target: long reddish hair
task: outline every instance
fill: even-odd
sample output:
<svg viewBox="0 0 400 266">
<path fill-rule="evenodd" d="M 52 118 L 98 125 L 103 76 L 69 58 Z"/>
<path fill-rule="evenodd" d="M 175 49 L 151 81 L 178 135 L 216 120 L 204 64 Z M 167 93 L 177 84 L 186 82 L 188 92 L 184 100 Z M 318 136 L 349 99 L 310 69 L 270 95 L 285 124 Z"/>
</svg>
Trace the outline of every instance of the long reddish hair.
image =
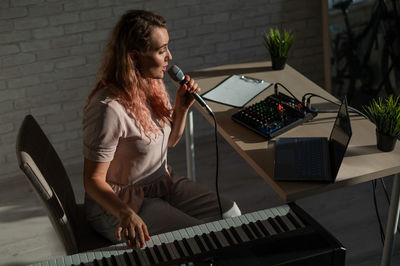
<svg viewBox="0 0 400 266">
<path fill-rule="evenodd" d="M 160 79 L 144 78 L 140 73 L 134 58 L 131 54 L 132 51 L 136 51 L 145 52 L 149 50 L 151 45 L 150 40 L 151 33 L 155 27 L 159 27 L 166 28 L 166 22 L 164 18 L 151 12 L 143 10 L 131 10 L 126 12 L 115 26 L 105 50 L 95 86 L 88 97 L 86 107 L 96 92 L 102 89 L 106 89 L 117 98 L 120 103 L 133 115 L 136 125 L 142 133 L 151 139 L 159 134 L 160 130 L 171 118 L 171 107 L 168 94 L 166 90 L 164 82 Z M 153 118 L 157 121 L 158 125 L 153 122 Z"/>
</svg>

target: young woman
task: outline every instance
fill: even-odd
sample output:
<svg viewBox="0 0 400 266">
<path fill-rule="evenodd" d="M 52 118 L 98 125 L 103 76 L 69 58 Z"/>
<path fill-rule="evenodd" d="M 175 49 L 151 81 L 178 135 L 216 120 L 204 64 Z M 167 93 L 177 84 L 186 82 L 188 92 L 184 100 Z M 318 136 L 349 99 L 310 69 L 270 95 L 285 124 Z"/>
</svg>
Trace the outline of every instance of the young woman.
<svg viewBox="0 0 400 266">
<path fill-rule="evenodd" d="M 136 248 L 143 247 L 146 240 L 150 239 L 149 235 L 173 230 L 202 223 L 204 219 L 212 217 L 217 218 L 219 211 L 216 194 L 200 185 L 174 173 L 172 169 L 167 163 L 167 149 L 176 145 L 181 137 L 184 130 L 187 113 L 194 100 L 189 93 L 199 92 L 200 88 L 194 80 L 187 76 L 188 85 L 180 86 L 176 95 L 173 108 L 171 107 L 163 79 L 168 63 L 172 58 L 168 45 L 169 39 L 165 20 L 160 16 L 144 10 L 132 10 L 125 13 L 115 27 L 106 49 L 95 87 L 88 97 L 83 117 L 84 167 L 85 205 L 88 220 L 94 229 L 113 242 L 125 241 L 129 247 Z M 225 217 L 240 215 L 240 211 L 234 202 L 221 196 L 222 209 Z"/>
</svg>

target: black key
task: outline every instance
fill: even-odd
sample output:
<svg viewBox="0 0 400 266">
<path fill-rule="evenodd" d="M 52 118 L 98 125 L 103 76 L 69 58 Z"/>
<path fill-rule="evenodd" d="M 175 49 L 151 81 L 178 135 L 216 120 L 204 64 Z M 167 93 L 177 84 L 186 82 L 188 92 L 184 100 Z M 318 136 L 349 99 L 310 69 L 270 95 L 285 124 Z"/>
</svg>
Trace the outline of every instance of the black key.
<svg viewBox="0 0 400 266">
<path fill-rule="evenodd" d="M 185 255 L 179 244 L 177 240 L 176 240 L 172 243 L 174 243 L 174 245 L 178 252 L 181 257 L 181 258 L 185 257 Z"/>
<path fill-rule="evenodd" d="M 243 241 L 244 242 L 250 241 L 250 239 L 244 231 L 242 227 L 241 226 L 240 224 L 239 226 L 235 227 L 235 229 L 238 234 Z"/>
<path fill-rule="evenodd" d="M 262 223 L 264 226 L 268 231 L 268 232 L 272 235 L 278 234 L 275 230 L 271 224 L 268 220 L 263 220 Z"/>
<path fill-rule="evenodd" d="M 250 222 L 249 225 L 249 226 L 256 237 L 258 239 L 262 237 L 262 235 L 260 231 L 258 229 L 255 223 L 254 222 Z"/>
<path fill-rule="evenodd" d="M 171 254 L 170 254 L 168 249 L 165 243 L 162 243 L 161 246 L 162 250 L 163 250 L 165 255 L 166 255 L 167 260 L 170 261 L 172 260 L 172 258 Z"/>
<path fill-rule="evenodd" d="M 230 235 L 228 231 L 224 228 L 223 230 L 222 228 L 222 232 L 226 239 L 230 245 L 234 245 L 235 244 Z"/>
<path fill-rule="evenodd" d="M 171 256 L 173 260 L 178 259 L 181 257 L 173 242 L 170 242 L 165 244 L 170 253 Z"/>
<path fill-rule="evenodd" d="M 111 262 L 113 266 L 118 266 L 118 263 L 115 256 L 113 255 L 111 255 Z"/>
<path fill-rule="evenodd" d="M 202 253 L 207 251 L 198 235 L 197 234 L 194 238 L 200 249 Z"/>
<path fill-rule="evenodd" d="M 154 245 L 153 248 L 153 250 L 159 262 L 163 262 L 164 260 L 161 254 L 159 249 L 158 249 L 157 245 Z"/>
<path fill-rule="evenodd" d="M 293 224 L 296 228 L 301 228 L 301 226 L 297 221 L 292 215 L 293 214 L 289 213 L 287 215 L 288 218 Z"/>
<path fill-rule="evenodd" d="M 282 231 L 280 228 L 272 218 L 268 218 L 267 220 L 271 225 L 277 233 L 281 233 Z"/>
<path fill-rule="evenodd" d="M 134 259 L 134 260 L 138 266 L 141 266 L 142 264 L 140 260 L 136 250 L 132 250 L 132 251 L 131 253 Z"/>
<path fill-rule="evenodd" d="M 250 240 L 254 240 L 255 238 L 249 229 L 246 224 L 242 224 L 241 226 L 243 230 L 246 234 Z"/>
<path fill-rule="evenodd" d="M 185 238 L 183 238 L 182 241 L 184 246 L 188 252 L 191 257 L 192 255 L 193 257 L 194 253 L 189 244 Z"/>
<path fill-rule="evenodd" d="M 256 223 L 261 230 L 265 236 L 269 236 L 271 235 L 259 219 L 258 221 L 257 219 Z"/>
<path fill-rule="evenodd" d="M 134 263 L 134 262 L 130 257 L 127 252 L 124 252 L 123 255 L 123 257 L 127 265 L 133 265 Z"/>
<path fill-rule="evenodd" d="M 229 242 L 228 241 L 224 235 L 223 235 L 222 231 L 219 231 L 215 232 L 215 234 L 217 238 L 222 246 L 223 247 L 230 246 Z"/>
<path fill-rule="evenodd" d="M 104 266 L 112 266 L 111 263 L 109 263 L 106 257 L 103 257 L 101 261 Z"/>
<path fill-rule="evenodd" d="M 230 227 L 229 229 L 235 239 L 238 243 L 243 243 L 243 240 L 242 240 L 234 227 Z"/>
<path fill-rule="evenodd" d="M 211 237 L 218 249 L 221 249 L 222 247 L 222 245 L 218 239 L 216 235 L 212 230 L 210 234 Z"/>
<path fill-rule="evenodd" d="M 276 220 L 283 229 L 285 232 L 289 231 L 289 228 L 288 227 L 284 222 L 280 216 L 276 216 L 275 218 Z"/>
<path fill-rule="evenodd" d="M 151 264 L 155 264 L 156 263 L 154 258 L 153 257 L 149 248 L 150 247 L 147 247 L 144 249 L 146 253 L 148 259 Z"/>
<path fill-rule="evenodd" d="M 187 238 L 186 240 L 188 243 L 188 244 L 191 248 L 194 254 L 202 253 L 201 252 L 201 251 L 196 242 L 194 238 L 195 237 L 189 237 L 191 238 Z"/>
<path fill-rule="evenodd" d="M 201 237 L 205 242 L 209 250 L 213 250 L 214 248 L 212 245 L 211 241 L 210 240 L 207 235 L 208 234 L 203 233 L 201 236 Z"/>
</svg>

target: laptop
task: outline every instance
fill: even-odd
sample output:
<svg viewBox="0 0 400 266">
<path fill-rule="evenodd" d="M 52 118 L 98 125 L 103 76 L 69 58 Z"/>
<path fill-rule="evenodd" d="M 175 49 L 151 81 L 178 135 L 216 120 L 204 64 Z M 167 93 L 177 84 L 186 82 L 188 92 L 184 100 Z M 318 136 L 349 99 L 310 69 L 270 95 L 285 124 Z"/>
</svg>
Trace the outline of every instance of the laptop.
<svg viewBox="0 0 400 266">
<path fill-rule="evenodd" d="M 336 178 L 345 153 L 352 135 L 350 120 L 348 110 L 347 99 L 345 98 L 340 107 L 329 138 L 324 137 L 296 138 L 277 138 L 275 146 L 274 180 L 279 181 L 313 181 L 334 182 Z"/>
</svg>

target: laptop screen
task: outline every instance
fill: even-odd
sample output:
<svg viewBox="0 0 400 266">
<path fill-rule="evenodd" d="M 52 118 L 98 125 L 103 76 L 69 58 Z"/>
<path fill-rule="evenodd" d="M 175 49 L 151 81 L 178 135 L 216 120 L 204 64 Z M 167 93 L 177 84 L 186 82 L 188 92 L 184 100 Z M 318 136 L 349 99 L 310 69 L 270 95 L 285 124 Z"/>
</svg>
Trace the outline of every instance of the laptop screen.
<svg viewBox="0 0 400 266">
<path fill-rule="evenodd" d="M 340 107 L 329 139 L 331 164 L 332 177 L 335 178 L 339 170 L 341 164 L 349 142 L 352 134 L 350 119 L 348 111 L 347 98 L 345 98 L 342 103 Z"/>
</svg>

